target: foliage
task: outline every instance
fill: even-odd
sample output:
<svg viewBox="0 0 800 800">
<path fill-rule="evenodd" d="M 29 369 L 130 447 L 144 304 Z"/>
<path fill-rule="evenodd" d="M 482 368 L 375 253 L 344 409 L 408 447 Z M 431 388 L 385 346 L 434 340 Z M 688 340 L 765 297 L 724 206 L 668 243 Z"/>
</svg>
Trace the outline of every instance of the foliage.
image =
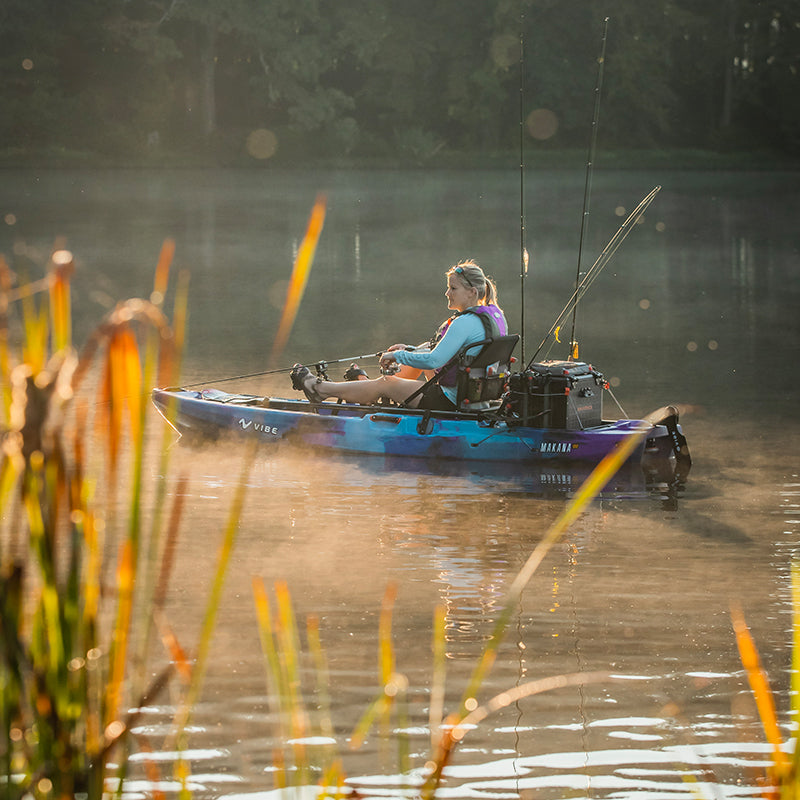
<svg viewBox="0 0 800 800">
<path fill-rule="evenodd" d="M 767 742 L 771 748 L 770 763 L 760 784 L 765 800 L 797 800 L 800 796 L 800 750 L 797 746 L 797 733 L 793 736 L 787 753 L 780 732 L 775 699 L 752 636 L 746 623 L 743 611 L 734 604 L 731 610 L 733 626 L 742 663 L 747 675 Z M 793 563 L 791 569 L 793 621 L 792 626 L 793 634 L 791 696 L 790 710 L 796 724 L 800 708 L 800 696 L 797 691 L 800 674 L 800 565 Z"/>
<path fill-rule="evenodd" d="M 398 155 L 420 160 L 419 148 L 404 147 L 409 139 L 424 134 L 445 153 L 515 151 L 518 141 L 521 78 L 524 85 L 524 113 L 546 108 L 558 118 L 558 131 L 539 147 L 558 149 L 583 147 L 588 137 L 595 65 L 604 17 L 610 18 L 601 132 L 604 148 L 689 147 L 797 152 L 800 130 L 797 104 L 786 101 L 800 91 L 800 10 L 791 0 L 726 2 L 662 0 L 656 6 L 623 0 L 589 3 L 584 0 L 443 0 L 434 4 L 420 0 L 350 0 L 346 3 L 324 3 L 317 0 L 195 0 L 190 3 L 167 0 L 76 0 L 67 6 L 47 0 L 6 0 L 0 13 L 0 95 L 6 113 L 0 121 L 0 149 L 58 146 L 137 159 L 165 152 L 176 154 L 206 151 L 212 155 L 245 158 L 244 141 L 251 130 L 267 128 L 278 136 L 277 159 L 298 159 L 326 155 Z"/>
<path fill-rule="evenodd" d="M 180 517 L 181 477 L 172 512 L 166 517 L 167 478 L 157 477 L 150 517 L 144 517 L 144 429 L 150 389 L 158 372 L 160 382 L 169 382 L 177 367 L 183 329 L 185 288 L 177 293 L 174 329 L 162 312 L 173 248 L 167 242 L 160 257 L 152 299 L 126 301 L 109 314 L 79 354 L 72 345 L 69 281 L 73 259 L 65 250 L 54 253 L 50 273 L 41 281 L 16 286 L 8 265 L 0 258 L 0 388 L 2 392 L 2 454 L 0 462 L 0 745 L 6 797 L 104 797 L 112 758 L 124 780 L 129 731 L 140 710 L 164 689 L 176 669 L 186 686 L 175 722 L 177 744 L 184 747 L 182 732 L 200 689 L 223 578 L 242 498 L 234 506 L 223 544 L 193 667 L 172 632 L 163 611 Z M 157 628 L 168 657 L 152 658 L 152 639 Z M 168 449 L 162 448 L 160 477 L 167 475 Z M 21 304 L 22 314 L 12 313 Z"/>
</svg>

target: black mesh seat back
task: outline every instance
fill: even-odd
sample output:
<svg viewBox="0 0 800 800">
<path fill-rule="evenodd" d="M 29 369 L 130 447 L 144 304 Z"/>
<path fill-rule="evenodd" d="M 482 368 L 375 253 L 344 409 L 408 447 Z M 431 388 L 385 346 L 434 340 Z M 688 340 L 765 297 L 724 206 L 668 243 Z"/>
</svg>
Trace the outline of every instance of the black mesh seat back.
<svg viewBox="0 0 800 800">
<path fill-rule="evenodd" d="M 475 358 L 463 357 L 457 373 L 457 407 L 466 409 L 471 405 L 488 403 L 498 400 L 504 391 L 510 369 L 511 357 L 514 349 L 520 338 L 520 335 L 508 335 L 495 338 L 470 346 L 474 347 L 483 344 L 483 348 Z"/>
<path fill-rule="evenodd" d="M 500 336 L 488 340 L 484 340 L 485 345 L 480 353 L 469 361 L 468 366 L 471 368 L 482 368 L 497 363 L 501 365 L 509 365 L 512 353 L 520 339 L 518 334 Z M 478 343 L 470 346 L 473 348 L 483 343 Z"/>
</svg>

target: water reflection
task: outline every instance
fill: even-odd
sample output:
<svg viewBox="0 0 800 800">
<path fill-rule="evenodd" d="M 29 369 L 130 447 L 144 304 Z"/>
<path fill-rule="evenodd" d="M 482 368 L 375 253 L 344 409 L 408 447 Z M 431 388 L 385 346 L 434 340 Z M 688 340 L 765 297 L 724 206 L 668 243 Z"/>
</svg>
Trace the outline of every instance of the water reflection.
<svg viewBox="0 0 800 800">
<path fill-rule="evenodd" d="M 486 691 L 490 694 L 536 677 L 576 670 L 613 669 L 617 678 L 607 684 L 525 700 L 468 735 L 447 774 L 447 796 L 526 794 L 557 798 L 568 790 L 624 798 L 675 792 L 689 774 L 710 791 L 736 797 L 753 791 L 736 783 L 768 755 L 753 724 L 754 746 L 741 744 L 746 694 L 727 616 L 727 598 L 738 591 L 768 657 L 779 654 L 785 623 L 775 617 L 776 603 L 761 590 L 786 580 L 785 558 L 796 551 L 796 484 L 777 484 L 757 504 L 786 508 L 780 519 L 788 544 L 780 559 L 764 542 L 764 531 L 749 530 L 735 501 L 747 463 L 728 463 L 709 484 L 710 466 L 702 456 L 699 486 L 690 481 L 678 507 L 668 509 L 648 495 L 600 497 L 576 523 L 526 591 Z M 250 496 L 232 574 L 287 578 L 300 614 L 310 610 L 322 615 L 323 639 L 330 649 L 335 721 L 341 749 L 358 712 L 368 705 L 376 689 L 377 611 L 385 584 L 397 580 L 400 591 L 394 618 L 400 669 L 408 674 L 412 688 L 412 751 L 419 764 L 426 758 L 431 612 L 437 602 L 446 605 L 451 705 L 501 609 L 507 584 L 565 504 L 568 494 L 536 495 L 482 484 L 476 476 L 397 471 L 352 458 L 334 461 L 309 454 L 296 458 L 285 453 L 259 459 L 250 477 Z M 192 735 L 193 747 L 220 742 L 220 723 L 225 744 L 210 771 L 201 758 L 193 767 L 200 797 L 223 794 L 232 774 L 243 797 L 270 794 L 272 727 L 247 590 L 237 577 L 217 644 L 222 654 L 195 720 L 203 730 Z M 180 448 L 172 455 L 193 462 L 197 511 L 201 518 L 221 507 L 234 488 L 238 457 L 222 448 L 202 454 Z M 415 778 L 399 777 L 376 739 L 346 757 L 352 786 L 374 796 L 409 796 L 399 785 Z M 173 614 L 194 603 L 214 537 L 211 518 L 196 526 L 183 558 L 194 565 L 192 587 L 177 586 Z"/>
<path fill-rule="evenodd" d="M 587 250 L 597 254 L 619 224 L 614 208 L 632 203 L 657 182 L 664 186 L 655 205 L 583 302 L 579 319 L 582 355 L 615 380 L 615 391 L 629 414 L 638 417 L 670 401 L 693 409 L 682 417 L 695 464 L 677 503 L 636 475 L 609 488 L 570 529 L 526 589 L 483 696 L 528 680 L 582 670 L 612 670 L 615 681 L 530 698 L 492 717 L 465 738 L 447 774 L 447 797 L 669 797 L 686 794 L 684 776 L 694 777 L 707 796 L 753 796 L 752 768 L 767 758 L 743 678 L 728 617 L 731 597 L 741 603 L 778 696 L 784 736 L 790 672 L 790 562 L 798 556 L 800 477 L 796 399 L 800 390 L 796 221 L 800 208 L 795 175 L 598 173 Z M 517 174 L 489 170 L 479 173 L 336 173 L 65 171 L 35 174 L 6 170 L 0 189 L 2 207 L 16 222 L 0 228 L 0 250 L 34 267 L 61 233 L 79 260 L 75 302 L 78 339 L 94 325 L 109 301 L 149 294 L 155 260 L 164 237 L 176 238 L 178 265 L 192 270 L 185 382 L 263 371 L 278 315 L 269 308 L 269 289 L 287 276 L 315 194 L 326 188 L 331 204 L 309 289 L 290 343 L 292 361 L 374 351 L 390 342 L 423 339 L 444 315 L 438 277 L 455 259 L 473 255 L 500 280 L 501 301 L 510 320 L 519 319 Z M 516 572 L 562 509 L 582 476 L 549 468 L 524 476 L 413 472 L 393 465 L 281 455 L 259 458 L 249 479 L 249 492 L 225 589 L 207 682 L 190 731 L 191 783 L 199 798 L 270 795 L 274 728 L 250 587 L 251 576 L 288 581 L 299 619 L 316 613 L 329 662 L 335 731 L 352 784 L 372 796 L 408 795 L 392 754 L 373 736 L 359 752 L 349 753 L 346 737 L 377 691 L 377 614 L 387 584 L 398 585 L 393 629 L 399 670 L 410 678 L 409 733 L 415 766 L 428 756 L 432 610 L 443 603 L 448 619 L 448 708 L 454 708 Z M 174 467 L 192 476 L 167 613 L 180 639 L 190 650 L 196 639 L 241 457 L 227 448 L 197 453 L 175 448 Z M 583 185 L 583 173 L 539 172 L 528 181 L 529 240 L 534 262 L 527 282 L 529 334 L 536 341 L 570 295 Z M 158 754 L 159 782 L 148 776 L 146 755 L 136 755 L 127 789 L 134 795 L 175 794 L 173 749 L 164 748 L 172 697 L 145 713 L 134 734 Z M 253 393 L 287 394 L 286 376 L 262 378 Z"/>
</svg>

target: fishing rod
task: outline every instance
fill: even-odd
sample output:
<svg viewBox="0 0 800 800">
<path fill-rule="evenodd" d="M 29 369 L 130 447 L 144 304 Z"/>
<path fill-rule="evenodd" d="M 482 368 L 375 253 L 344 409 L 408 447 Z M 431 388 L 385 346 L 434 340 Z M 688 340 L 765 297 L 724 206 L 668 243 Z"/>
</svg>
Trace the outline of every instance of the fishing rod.
<svg viewBox="0 0 800 800">
<path fill-rule="evenodd" d="M 600 54 L 598 58 L 598 68 L 594 92 L 594 104 L 589 149 L 587 160 L 584 195 L 578 251 L 575 285 L 577 291 L 581 278 L 581 269 L 584 239 L 588 222 L 594 162 L 596 147 L 601 95 L 609 18 L 605 17 L 603 25 Z M 577 303 L 572 312 L 572 322 L 569 347 L 569 359 L 577 358 L 577 343 L 575 339 L 577 308 Z"/>
<path fill-rule="evenodd" d="M 199 383 L 187 384 L 182 388 L 192 388 L 203 385 L 213 384 L 264 376 L 281 373 L 290 372 L 294 367 L 287 367 L 279 368 L 253 373 L 210 380 L 205 380 Z M 333 360 L 320 360 L 306 363 L 306 366 L 324 366 L 348 362 L 361 361 L 379 357 L 383 354 L 383 350 L 372 354 L 365 354 Z"/>
<path fill-rule="evenodd" d="M 520 160 L 520 288 L 520 306 L 521 356 L 523 363 L 525 358 L 525 279 L 527 268 L 525 233 L 525 209 L 524 178 L 525 167 L 524 154 L 524 36 L 522 28 L 523 14 L 521 18 L 520 41 L 520 78 L 519 101 L 519 124 Z"/>
<path fill-rule="evenodd" d="M 576 307 L 588 289 L 619 248 L 634 227 L 639 221 L 662 187 L 657 185 L 637 206 L 610 240 L 600 255 L 578 285 L 567 303 L 541 342 L 526 368 L 529 370 L 549 338 L 560 326 L 562 322 Z"/>
</svg>

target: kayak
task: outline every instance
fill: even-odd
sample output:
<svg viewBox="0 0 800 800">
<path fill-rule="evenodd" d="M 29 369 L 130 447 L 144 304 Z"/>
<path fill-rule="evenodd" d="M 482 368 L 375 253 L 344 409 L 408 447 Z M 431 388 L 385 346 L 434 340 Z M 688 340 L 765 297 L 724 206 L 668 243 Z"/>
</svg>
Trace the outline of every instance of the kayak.
<svg viewBox="0 0 800 800">
<path fill-rule="evenodd" d="M 526 392 L 528 399 L 536 397 L 536 402 L 521 405 L 512 375 L 510 399 L 492 408 L 473 411 L 432 411 L 389 405 L 364 405 L 279 398 L 227 392 L 212 388 L 159 388 L 152 391 L 153 403 L 167 422 L 181 435 L 192 441 L 215 441 L 228 436 L 270 447 L 280 444 L 348 454 L 371 455 L 443 462 L 477 462 L 507 465 L 520 471 L 548 461 L 585 464 L 599 462 L 624 440 L 647 431 L 628 459 L 630 463 L 679 465 L 681 475 L 688 473 L 691 461 L 676 409 L 666 406 L 664 416 L 654 423 L 630 419 L 604 420 L 597 418 L 600 391 L 576 390 L 587 374 L 582 375 L 563 376 L 563 383 L 574 388 L 571 393 L 552 389 L 552 375 L 545 396 L 552 393 L 559 401 L 542 410 L 542 391 Z M 592 385 L 597 387 L 596 372 L 589 370 Z M 569 368 L 575 372 L 575 362 L 569 362 Z M 581 418 L 579 408 L 588 409 Z"/>
</svg>

